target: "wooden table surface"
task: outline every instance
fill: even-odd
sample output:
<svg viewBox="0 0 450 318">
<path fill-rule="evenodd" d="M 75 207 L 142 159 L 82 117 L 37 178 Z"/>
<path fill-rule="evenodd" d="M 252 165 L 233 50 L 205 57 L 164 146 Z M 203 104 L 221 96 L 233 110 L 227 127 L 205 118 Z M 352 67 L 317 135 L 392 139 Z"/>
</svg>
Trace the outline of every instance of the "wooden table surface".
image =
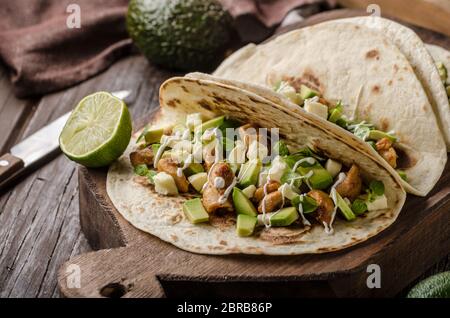
<svg viewBox="0 0 450 318">
<path fill-rule="evenodd" d="M 0 194 L 0 297 L 59 297 L 59 292 L 56 286 L 56 274 L 60 266 L 72 256 L 91 250 L 80 230 L 78 211 L 78 191 L 76 165 L 60 155 Z M 127 89 L 133 89 L 133 101 L 128 105 L 135 120 L 158 105 L 158 85 L 173 74 L 150 66 L 143 57 L 136 55 L 122 60 L 100 75 L 79 85 L 60 92 L 33 99 L 19 100 L 14 97 L 5 69 L 0 67 L 0 151 L 3 153 L 20 140 L 72 109 L 81 98 L 90 93 L 101 90 L 111 91 Z M 442 260 L 436 260 L 437 265 L 428 271 L 422 278 L 438 272 L 450 269 L 450 256 Z"/>
</svg>

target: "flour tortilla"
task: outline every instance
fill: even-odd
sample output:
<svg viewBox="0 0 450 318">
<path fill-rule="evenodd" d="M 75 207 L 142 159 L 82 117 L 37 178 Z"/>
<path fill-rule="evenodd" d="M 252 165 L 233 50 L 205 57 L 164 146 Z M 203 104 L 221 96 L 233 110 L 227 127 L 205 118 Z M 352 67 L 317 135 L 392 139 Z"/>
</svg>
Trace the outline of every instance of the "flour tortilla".
<svg viewBox="0 0 450 318">
<path fill-rule="evenodd" d="M 447 50 L 439 46 L 430 44 L 426 44 L 426 46 L 428 50 L 433 58 L 435 62 L 442 62 L 446 68 L 447 70 L 447 83 L 450 83 L 450 51 Z"/>
<path fill-rule="evenodd" d="M 309 145 L 313 145 L 327 155 L 348 165 L 355 163 L 360 167 L 364 178 L 377 179 L 384 183 L 389 209 L 370 212 L 352 222 L 346 222 L 337 217 L 334 224 L 334 234 L 326 235 L 322 226 L 317 224 L 309 229 L 299 228 L 274 228 L 264 230 L 253 237 L 246 238 L 238 237 L 235 232 L 234 219 L 219 220 L 214 219 L 213 225 L 206 224 L 192 225 L 185 217 L 182 211 L 182 203 L 187 199 L 183 196 L 171 197 L 159 195 L 149 186 L 139 184 L 128 158 L 129 152 L 133 149 L 136 136 L 134 136 L 125 154 L 110 167 L 107 178 L 107 192 L 117 210 L 134 226 L 178 247 L 191 252 L 207 254 L 230 254 L 237 253 L 252 254 L 293 255 L 309 253 L 321 253 L 339 250 L 362 242 L 382 231 L 395 221 L 404 203 L 406 195 L 397 177 L 386 170 L 375 160 L 367 156 L 355 145 L 347 144 L 307 118 L 292 114 L 283 108 L 257 95 L 239 88 L 210 81 L 188 78 L 174 78 L 165 82 L 160 88 L 160 99 L 161 109 L 153 124 L 160 127 L 185 120 L 186 114 L 200 112 L 208 119 L 222 114 L 247 123 L 252 123 L 262 127 L 270 128 L 277 127 L 287 144 L 295 149 Z"/>
<path fill-rule="evenodd" d="M 426 93 L 407 59 L 390 39 L 366 26 L 337 20 L 290 32 L 282 35 L 267 43 L 256 46 L 251 44 L 235 53 L 222 63 L 213 75 L 228 80 L 234 81 L 237 86 L 251 82 L 261 93 L 263 86 L 268 88 L 262 96 L 272 101 L 283 99 L 270 91 L 275 83 L 281 80 L 288 80 L 295 86 L 305 84 L 319 90 L 327 100 L 342 100 L 345 106 L 344 112 L 347 116 L 369 121 L 384 131 L 394 131 L 399 140 L 398 145 L 405 153 L 408 159 L 403 168 L 408 176 L 408 182 L 403 183 L 406 190 L 411 193 L 424 196 L 431 190 L 441 176 L 447 159 L 446 146 L 431 105 Z M 370 157 L 378 158 L 387 169 L 395 173 L 376 151 L 367 147 L 366 152 Z M 301 108 L 285 99 L 283 106 L 297 113 L 305 113 Z M 321 118 L 316 117 L 317 124 L 331 129 L 332 124 Z M 339 128 L 343 135 L 345 130 Z"/>
<path fill-rule="evenodd" d="M 358 17 L 339 20 L 340 22 L 357 24 L 366 26 L 382 34 L 392 41 L 405 56 L 413 68 L 427 95 L 433 110 L 447 146 L 447 151 L 450 151 L 450 109 L 447 95 L 445 89 L 441 84 L 441 80 L 433 58 L 426 46 L 419 37 L 412 29 L 391 20 L 380 17 L 372 16 L 368 17 Z"/>
</svg>

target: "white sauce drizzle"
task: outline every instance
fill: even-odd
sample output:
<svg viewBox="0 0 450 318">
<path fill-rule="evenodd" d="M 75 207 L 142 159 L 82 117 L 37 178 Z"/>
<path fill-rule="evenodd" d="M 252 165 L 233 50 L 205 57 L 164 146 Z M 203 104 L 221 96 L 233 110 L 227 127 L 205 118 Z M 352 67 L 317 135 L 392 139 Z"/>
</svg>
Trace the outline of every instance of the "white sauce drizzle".
<svg viewBox="0 0 450 318">
<path fill-rule="evenodd" d="M 311 165 L 314 165 L 316 162 L 315 158 L 311 157 L 307 157 L 299 160 L 295 163 L 292 169 L 292 172 L 296 172 L 296 171 L 298 167 L 301 163 L 306 162 Z"/>
<path fill-rule="evenodd" d="M 182 167 L 177 168 L 177 175 L 178 177 L 182 177 L 183 173 L 183 170 L 187 168 L 190 164 L 192 161 L 192 154 L 190 154 L 185 161 Z"/>
<path fill-rule="evenodd" d="M 232 190 L 236 184 L 237 182 L 236 177 L 235 177 L 232 182 L 227 188 L 221 196 L 219 197 L 218 202 L 220 204 L 224 204 L 228 198 Z"/>
<path fill-rule="evenodd" d="M 333 234 L 334 231 L 332 225 L 334 221 L 336 214 L 338 206 L 337 207 L 336 187 L 345 180 L 346 176 L 346 174 L 342 172 L 338 175 L 338 178 L 331 188 L 330 195 L 334 203 L 334 206 L 331 219 L 330 224 L 326 224 L 326 222 L 323 222 L 325 229 L 325 233 L 328 234 Z"/>
<path fill-rule="evenodd" d="M 214 182 L 214 184 L 215 188 L 220 189 L 224 188 L 225 186 L 225 182 L 224 178 L 220 177 L 215 177 Z"/>
<path fill-rule="evenodd" d="M 300 201 L 298 208 L 299 213 L 302 219 L 302 222 L 304 226 L 311 226 L 311 224 L 306 218 L 304 215 L 303 211 L 303 207 Z M 300 195 L 303 197 L 306 195 L 304 194 Z"/>
</svg>

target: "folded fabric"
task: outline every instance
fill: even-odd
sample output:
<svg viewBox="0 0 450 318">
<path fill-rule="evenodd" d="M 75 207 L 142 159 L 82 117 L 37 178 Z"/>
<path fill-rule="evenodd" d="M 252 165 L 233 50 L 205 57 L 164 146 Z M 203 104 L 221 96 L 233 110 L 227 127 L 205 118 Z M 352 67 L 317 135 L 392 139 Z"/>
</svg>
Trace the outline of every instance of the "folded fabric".
<svg viewBox="0 0 450 318">
<path fill-rule="evenodd" d="M 109 66 L 119 57 L 129 52 L 132 44 L 126 32 L 124 19 L 127 8 L 128 0 L 79 0 L 75 2 L 79 7 L 80 19 L 80 29 L 72 23 L 71 15 L 75 12 L 69 5 L 75 1 L 68 0 L 53 1 L 49 0 L 15 0 L 13 1 L 4 1 L 0 6 L 0 57 L 9 70 L 14 89 L 16 95 L 20 97 L 46 93 L 67 87 L 80 82 L 100 72 Z"/>
<path fill-rule="evenodd" d="M 25 97 L 44 94 L 68 87 L 81 82 L 103 71 L 119 58 L 129 53 L 133 45 L 126 32 L 125 17 L 129 0 L 15 0 L 1 2 L 0 11 L 0 59 L 8 69 L 15 94 L 19 97 Z M 333 0 L 219 0 L 235 19 L 238 32 L 243 41 L 261 41 L 272 33 L 274 27 L 280 23 L 289 11 L 304 4 L 329 2 Z M 259 25 L 249 23 L 243 16 L 259 20 Z M 79 11 L 79 26 L 76 22 L 76 16 Z"/>
</svg>

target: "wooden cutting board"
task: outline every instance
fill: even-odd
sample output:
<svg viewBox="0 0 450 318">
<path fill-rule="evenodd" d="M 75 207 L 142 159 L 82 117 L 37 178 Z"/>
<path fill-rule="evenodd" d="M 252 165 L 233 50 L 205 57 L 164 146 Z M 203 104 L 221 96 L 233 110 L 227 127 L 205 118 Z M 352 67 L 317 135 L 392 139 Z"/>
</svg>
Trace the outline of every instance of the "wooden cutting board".
<svg viewBox="0 0 450 318">
<path fill-rule="evenodd" d="M 283 256 L 264 256 L 240 255 L 212 256 L 195 254 L 184 251 L 136 229 L 123 219 L 112 204 L 106 193 L 106 170 L 79 168 L 80 216 L 81 227 L 94 251 L 73 257 L 63 265 L 58 274 L 58 285 L 64 297 L 166 297 L 224 296 L 279 297 L 349 297 L 394 296 L 422 273 L 450 252 L 450 182 L 449 164 L 447 164 L 444 174 L 429 196 L 423 198 L 408 196 L 407 201 L 397 221 L 381 234 L 359 245 L 339 252 L 317 255 Z M 357 15 L 356 11 L 340 10 L 321 14 L 288 29 L 300 27 L 335 18 Z M 427 30 L 415 29 L 424 40 L 450 48 L 450 39 Z M 381 274 L 381 288 L 368 288 L 367 283 L 371 270 L 370 264 L 378 264 Z"/>
</svg>

